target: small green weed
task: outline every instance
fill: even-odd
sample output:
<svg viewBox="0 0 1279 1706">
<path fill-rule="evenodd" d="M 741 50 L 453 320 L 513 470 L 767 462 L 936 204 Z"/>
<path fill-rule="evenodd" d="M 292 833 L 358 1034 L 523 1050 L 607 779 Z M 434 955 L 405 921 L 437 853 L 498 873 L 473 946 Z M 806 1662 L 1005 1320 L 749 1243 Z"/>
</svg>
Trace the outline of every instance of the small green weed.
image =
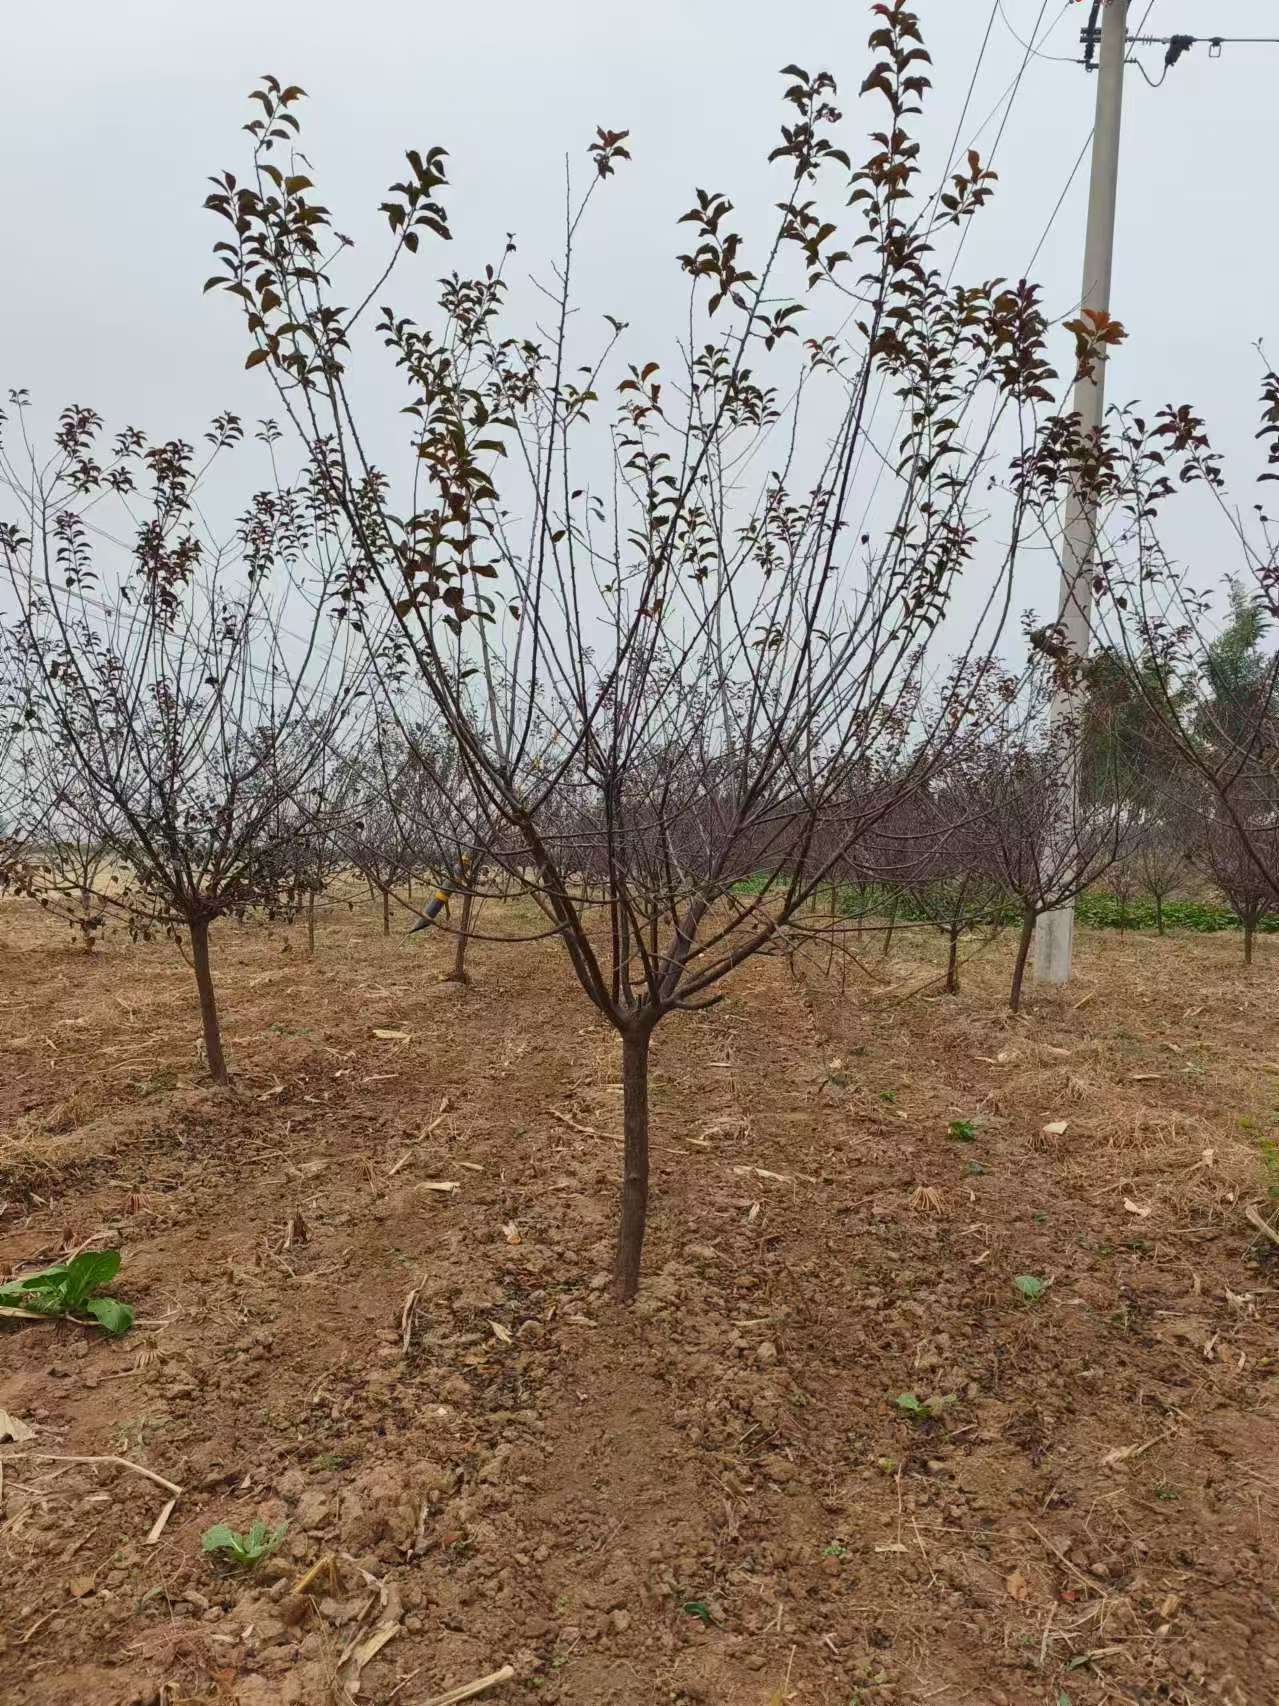
<svg viewBox="0 0 1279 1706">
<path fill-rule="evenodd" d="M 24 1276 L 0 1286 L 0 1307 L 20 1309 L 53 1318 L 67 1317 L 80 1320 L 87 1316 L 114 1336 L 122 1335 L 133 1325 L 134 1315 L 131 1307 L 112 1298 L 91 1295 L 100 1287 L 110 1282 L 119 1270 L 122 1261 L 118 1251 L 83 1251 L 67 1263 Z"/>
<path fill-rule="evenodd" d="M 1038 1302 L 1046 1292 L 1050 1282 L 1032 1274 L 1022 1274 L 1014 1277 L 1011 1283 L 1013 1287 L 1026 1302 L 1030 1304 Z"/>
<path fill-rule="evenodd" d="M 679 1609 L 686 1615 L 697 1618 L 706 1627 L 710 1627 L 714 1620 L 708 1605 L 702 1600 L 693 1598 L 685 1599 L 680 1598 Z"/>
<path fill-rule="evenodd" d="M 881 1101 L 890 1104 L 895 1104 L 897 1100 L 897 1092 L 890 1090 L 884 1090 L 879 1093 Z"/>
<path fill-rule="evenodd" d="M 254 1522 L 247 1534 L 240 1534 L 224 1524 L 215 1524 L 202 1535 L 202 1551 L 210 1554 L 225 1553 L 238 1565 L 247 1569 L 253 1568 L 277 1549 L 286 1532 L 287 1524 L 281 1524 L 274 1531 L 259 1519 Z"/>
<path fill-rule="evenodd" d="M 949 1123 L 947 1134 L 953 1140 L 963 1142 L 972 1142 L 976 1140 L 978 1132 L 978 1126 L 976 1120 L 956 1119 Z"/>
<path fill-rule="evenodd" d="M 921 1401 L 914 1393 L 906 1392 L 893 1399 L 893 1406 L 916 1421 L 937 1420 L 945 1409 L 957 1402 L 957 1395 L 953 1393 L 943 1395 L 934 1394 Z"/>
<path fill-rule="evenodd" d="M 824 1547 L 820 1556 L 833 1558 L 842 1561 L 848 1557 L 848 1549 L 842 1542 L 835 1540 Z"/>
</svg>

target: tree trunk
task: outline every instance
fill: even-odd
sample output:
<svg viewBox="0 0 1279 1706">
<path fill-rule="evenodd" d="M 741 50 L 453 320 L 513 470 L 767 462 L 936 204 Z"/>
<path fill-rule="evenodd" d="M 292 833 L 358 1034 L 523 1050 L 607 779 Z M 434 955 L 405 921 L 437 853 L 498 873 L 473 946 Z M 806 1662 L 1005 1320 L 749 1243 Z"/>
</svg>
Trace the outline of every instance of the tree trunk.
<svg viewBox="0 0 1279 1706">
<path fill-rule="evenodd" d="M 1162 896 L 1156 895 L 1154 900 L 1157 932 L 1162 937 L 1165 933 L 1165 929 L 1163 911 L 1163 903 Z"/>
<path fill-rule="evenodd" d="M 630 1303 L 637 1293 L 647 1212 L 649 1168 L 648 1125 L 648 1086 L 650 1027 L 633 1024 L 622 1033 L 622 1066 L 624 1142 L 623 1177 L 614 1276 L 614 1295 L 619 1302 Z"/>
<path fill-rule="evenodd" d="M 1251 966 L 1253 962 L 1254 938 L 1256 923 L 1256 916 L 1251 913 L 1245 915 L 1243 922 L 1244 928 L 1244 966 Z"/>
<path fill-rule="evenodd" d="M 1014 1013 L 1019 1011 L 1025 971 L 1036 923 L 1036 915 L 1031 912 L 1024 912 L 1010 995 L 1010 1008 Z"/>
<path fill-rule="evenodd" d="M 229 1082 L 229 1076 L 223 1052 L 215 993 L 210 969 L 209 950 L 209 925 L 206 919 L 188 921 L 193 965 L 199 998 L 205 1050 L 211 1078 L 216 1085 L 226 1086 Z"/>
<path fill-rule="evenodd" d="M 958 948 L 959 934 L 958 930 L 952 927 L 949 933 L 949 947 L 945 993 L 953 995 L 959 993 L 960 989 L 958 970 Z"/>
<path fill-rule="evenodd" d="M 886 959 L 890 952 L 899 903 L 898 898 L 894 897 L 890 909 L 888 927 L 884 938 L 881 957 Z"/>
<path fill-rule="evenodd" d="M 309 956 L 314 957 L 315 949 L 315 892 L 313 888 L 308 892 L 307 907 L 307 932 L 308 952 Z"/>
<path fill-rule="evenodd" d="M 384 889 L 382 893 L 383 936 L 390 936 L 390 900 L 389 891 Z"/>
<path fill-rule="evenodd" d="M 454 965 L 444 981 L 455 981 L 465 984 L 470 981 L 465 969 L 465 958 L 469 940 L 469 925 L 474 902 L 474 895 L 468 892 L 463 895 L 458 930 L 455 937 Z"/>
</svg>

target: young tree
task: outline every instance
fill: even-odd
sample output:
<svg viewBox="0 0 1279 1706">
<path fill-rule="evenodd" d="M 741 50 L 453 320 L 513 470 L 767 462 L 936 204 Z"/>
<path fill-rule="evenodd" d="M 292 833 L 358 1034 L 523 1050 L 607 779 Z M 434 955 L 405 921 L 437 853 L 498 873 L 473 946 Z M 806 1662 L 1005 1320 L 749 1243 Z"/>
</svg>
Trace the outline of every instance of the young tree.
<svg viewBox="0 0 1279 1706">
<path fill-rule="evenodd" d="M 1203 421 L 1188 405 L 1164 407 L 1150 423 L 1130 409 L 1116 412 L 1110 429 L 1090 447 L 1098 492 L 1105 497 L 1098 526 L 1097 609 L 1108 647 L 1126 661 L 1128 682 L 1143 704 L 1143 721 L 1157 725 L 1159 751 L 1173 756 L 1173 771 L 1216 796 L 1211 815 L 1229 822 L 1260 883 L 1270 883 L 1268 787 L 1279 766 L 1279 651 L 1267 652 L 1263 642 L 1279 615 L 1279 535 L 1260 501 L 1253 506 L 1255 521 L 1245 525 L 1243 505 L 1231 497 Z M 1205 585 L 1165 547 L 1161 534 L 1162 507 L 1174 491 L 1198 489 L 1216 512 L 1237 567 L 1226 578 L 1226 613 L 1222 621 L 1215 587 Z M 1260 438 L 1268 458 L 1259 482 L 1279 480 L 1279 373 L 1268 371 L 1263 378 Z"/>
<path fill-rule="evenodd" d="M 1046 913 L 1066 905 L 1113 868 L 1125 852 L 1133 821 L 1129 802 L 1113 772 L 1108 787 L 1063 791 L 1060 779 L 1090 735 L 1068 720 L 1045 727 L 1044 711 L 1052 684 L 1047 673 L 1042 673 L 987 745 L 981 770 L 974 766 L 969 778 L 969 796 L 979 814 L 986 844 L 985 862 L 1020 905 L 1021 925 L 1008 1003 L 1013 1013 L 1020 1010 L 1026 965 L 1038 920 Z"/>
<path fill-rule="evenodd" d="M 210 956 L 210 926 L 222 917 L 279 900 L 288 876 L 275 827 L 281 802 L 296 796 L 347 709 L 351 689 L 343 679 L 345 644 L 334 645 L 325 606 L 331 590 L 321 552 L 306 586 L 295 576 L 317 524 L 309 487 L 260 491 L 240 519 L 233 544 L 220 548 L 206 539 L 195 494 L 209 464 L 243 437 L 236 417 L 223 415 L 211 428 L 204 464 L 182 440 L 151 445 L 129 428 L 104 450 L 98 414 L 78 405 L 62 414 L 51 459 L 38 460 L 22 427 L 26 459 L 20 469 L 4 451 L 0 464 L 21 519 L 0 524 L 0 550 L 20 612 L 18 635 L 33 741 L 43 745 L 42 772 L 70 779 L 57 801 L 58 835 L 130 873 L 124 888 L 94 888 L 95 900 L 127 913 L 134 928 L 187 932 L 209 1070 L 215 1084 L 228 1083 Z M 308 608 L 311 621 L 300 638 L 281 626 L 279 605 L 291 590 L 291 615 Z M 115 498 L 133 543 L 121 548 L 105 526 Z"/>
<path fill-rule="evenodd" d="M 1189 858 L 1189 847 L 1184 823 L 1178 825 L 1166 817 L 1153 815 L 1142 820 L 1135 836 L 1134 862 L 1141 890 L 1154 905 L 1157 934 L 1165 935 L 1164 907 L 1168 899 L 1184 886 Z"/>
<path fill-rule="evenodd" d="M 404 726 L 404 735 L 410 766 L 417 784 L 412 796 L 417 867 L 433 890 L 410 934 L 432 927 L 447 929 L 454 936 L 453 963 L 443 980 L 467 984 L 466 954 L 485 902 L 498 892 L 506 894 L 515 871 L 504 869 L 510 837 L 485 803 L 476 796 L 454 744 L 430 714 Z M 501 877 L 499 890 L 491 885 Z"/>
<path fill-rule="evenodd" d="M 1243 800 L 1244 785 L 1240 784 L 1233 796 L 1224 801 L 1208 796 L 1201 824 L 1190 855 L 1197 868 L 1218 888 L 1236 914 L 1243 929 L 1243 956 L 1246 967 L 1253 963 L 1255 934 L 1260 920 L 1279 892 L 1279 782 L 1264 790 L 1255 781 L 1246 788 L 1251 797 Z"/>
<path fill-rule="evenodd" d="M 943 936 L 948 947 L 944 993 L 956 996 L 960 991 L 960 942 L 965 935 L 983 927 L 997 931 L 1009 892 L 1001 872 L 992 865 L 989 854 L 989 827 L 983 818 L 980 798 L 970 790 L 969 766 L 956 764 L 947 767 L 940 785 L 921 801 L 920 819 L 912 834 L 911 871 L 905 886 L 913 904 Z"/>
<path fill-rule="evenodd" d="M 344 863 L 363 876 L 381 903 L 383 936 L 391 935 L 391 904 L 420 868 L 420 851 L 415 825 L 418 815 L 414 802 L 420 784 L 392 720 L 380 718 L 365 739 L 345 757 L 342 782 L 345 808 L 337 820 L 336 837 Z"/>
<path fill-rule="evenodd" d="M 586 345 L 573 297 L 574 265 L 589 202 L 629 155 L 626 133 L 601 129 L 590 147 L 591 187 L 569 203 L 547 334 L 507 329 L 503 268 L 446 278 L 432 327 L 383 308 L 377 327 L 406 383 L 414 476 L 397 486 L 375 463 L 349 374 L 370 303 L 387 301 L 389 267 L 430 237 L 448 238 L 443 150 L 408 153 L 409 172 L 384 201 L 394 250 L 370 292 L 333 281 L 344 248 L 295 153 L 301 90 L 269 79 L 258 92 L 249 174 L 217 176 L 207 204 L 222 222 L 214 287 L 239 299 L 252 345 L 248 362 L 267 373 L 342 526 L 343 606 L 359 623 L 387 610 L 476 797 L 503 827 L 506 862 L 544 913 L 587 997 L 621 1039 L 625 1145 L 614 1287 L 624 1301 L 636 1292 L 648 1199 L 648 1077 L 651 1037 L 668 1014 L 703 1010 L 736 967 L 772 943 L 897 797 L 921 787 L 952 737 L 1000 633 L 1026 511 L 1051 476 L 1016 466 L 998 538 L 983 554 L 979 592 L 961 623 L 952 598 L 988 508 L 987 470 L 1005 431 L 1036 441 L 1036 411 L 1052 404 L 1044 318 L 1031 285 L 947 286 L 932 248 L 988 199 L 993 182 L 976 155 L 924 197 L 911 120 L 928 85 L 918 21 L 902 0 L 875 6 L 867 93 L 886 110 L 869 159 L 855 171 L 833 137 L 840 120 L 833 77 L 787 67 L 789 116 L 772 156 L 785 174 L 777 225 L 761 246 L 747 248 L 726 195 L 701 188 L 686 215 L 693 338 L 666 371 L 646 355 L 621 369 L 614 424 L 590 438 L 627 328 L 614 317 L 602 349 Z M 865 771 L 917 714 L 928 654 L 940 632 L 960 658 L 946 702 L 917 734 L 914 760 L 869 802 L 859 789 Z M 875 387 L 882 381 L 898 396 L 903 421 L 881 519 L 861 532 Z M 763 870 L 767 880 L 730 906 L 735 886 Z M 831 331 L 822 330 L 823 302 L 839 301 Z"/>
<path fill-rule="evenodd" d="M 41 796 L 33 774 L 30 740 L 26 732 L 25 693 L 17 668 L 16 650 L 0 631 L 0 898 L 9 893 L 30 893 L 36 874 L 35 847 L 48 811 L 48 801 Z"/>
<path fill-rule="evenodd" d="M 114 887 L 108 846 L 92 829 L 93 813 L 85 809 L 80 782 L 73 776 L 60 781 L 56 776 L 45 776 L 40 789 L 50 804 L 31 893 L 44 908 L 65 919 L 73 934 L 78 932 L 85 952 L 92 950 L 108 919 L 107 907 L 99 897 Z M 50 755 L 47 748 L 41 754 L 47 759 Z"/>
</svg>

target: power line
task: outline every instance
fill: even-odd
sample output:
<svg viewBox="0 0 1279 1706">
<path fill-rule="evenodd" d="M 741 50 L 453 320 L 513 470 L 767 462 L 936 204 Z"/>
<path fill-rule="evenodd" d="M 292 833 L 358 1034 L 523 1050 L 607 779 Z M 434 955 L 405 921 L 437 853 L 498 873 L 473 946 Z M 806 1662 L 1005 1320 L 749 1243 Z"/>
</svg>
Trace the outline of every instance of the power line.
<svg viewBox="0 0 1279 1706">
<path fill-rule="evenodd" d="M 1004 10 L 1002 0 L 996 0 L 999 14 L 1008 32 L 1023 50 L 1029 55 L 1049 61 L 1064 63 L 1078 63 L 1072 56 L 1046 53 L 1032 41 L 1028 43 L 1013 27 Z"/>
<path fill-rule="evenodd" d="M 1177 46 L 1185 49 L 1206 43 L 1213 49 L 1226 45 L 1279 45 L 1279 37 L 1242 36 L 1238 37 L 1218 36 L 1197 37 L 1187 34 L 1178 34 L 1162 37 L 1134 33 L 1126 38 L 1129 46 Z"/>
</svg>

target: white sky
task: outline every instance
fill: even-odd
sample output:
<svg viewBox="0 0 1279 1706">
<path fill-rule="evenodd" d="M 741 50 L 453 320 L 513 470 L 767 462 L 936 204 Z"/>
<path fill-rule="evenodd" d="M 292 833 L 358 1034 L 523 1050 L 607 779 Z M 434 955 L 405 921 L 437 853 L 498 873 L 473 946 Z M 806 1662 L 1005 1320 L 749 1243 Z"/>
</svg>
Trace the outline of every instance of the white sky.
<svg viewBox="0 0 1279 1706">
<path fill-rule="evenodd" d="M 164 0 L 73 0 L 21 8 L 9 1 L 0 82 L 0 140 L 8 240 L 0 331 L 0 386 L 29 385 L 43 422 L 69 399 L 95 404 L 109 424 L 196 439 L 210 415 L 228 406 L 250 418 L 277 411 L 264 375 L 243 373 L 243 330 L 228 301 L 200 295 L 218 225 L 201 207 L 211 171 L 245 166 L 246 93 L 265 70 L 307 87 L 304 143 L 338 227 L 355 235 L 370 266 L 386 227 L 376 209 L 410 146 L 446 145 L 453 179 L 446 198 L 458 240 L 400 279 L 391 297 L 404 311 L 425 312 L 427 290 L 438 273 L 498 258 L 508 228 L 520 238 L 519 271 L 541 271 L 558 246 L 565 153 L 586 181 L 585 147 L 597 123 L 630 130 L 634 162 L 608 187 L 585 238 L 579 282 L 584 311 L 629 319 L 635 356 L 669 353 L 682 330 L 687 286 L 673 259 L 691 229 L 674 225 L 698 185 L 726 191 L 739 205 L 747 234 L 778 194 L 764 161 L 782 118 L 778 69 L 790 60 L 837 75 L 850 152 L 882 114 L 854 98 L 867 63 L 868 6 L 857 0 L 495 0 L 472 6 L 428 0 L 222 0 L 214 7 Z M 1260 365 L 1252 343 L 1266 334 L 1275 302 L 1274 156 L 1279 47 L 1230 47 L 1215 61 L 1199 46 L 1154 91 L 1129 68 L 1113 308 L 1131 337 L 1110 367 L 1111 399 L 1194 400 L 1243 477 L 1260 463 L 1253 439 Z M 1022 274 L 1090 127 L 1095 84 L 1078 65 L 1037 56 L 1028 67 L 995 162 L 1001 180 L 995 205 L 973 226 L 958 277 Z M 930 183 L 942 165 L 989 16 L 989 0 L 917 0 L 937 85 L 921 128 Z M 964 140 L 995 110 L 1023 56 L 1008 26 L 1027 38 L 1042 14 L 1045 53 L 1076 57 L 1086 4 L 1003 0 L 974 94 Z M 1152 0 L 1148 29 L 1279 36 L 1277 0 Z M 1052 313 L 1068 311 L 1078 292 L 1086 162 L 1034 266 Z M 1187 550 L 1209 553 L 1217 547 L 1192 516 Z M 401 399 L 387 366 L 385 409 L 391 427 Z M 1147 0 L 1132 0 L 1130 28 L 1142 18 Z M 1142 52 L 1157 77 L 1163 50 Z M 987 154 L 998 119 L 979 138 Z"/>
</svg>

